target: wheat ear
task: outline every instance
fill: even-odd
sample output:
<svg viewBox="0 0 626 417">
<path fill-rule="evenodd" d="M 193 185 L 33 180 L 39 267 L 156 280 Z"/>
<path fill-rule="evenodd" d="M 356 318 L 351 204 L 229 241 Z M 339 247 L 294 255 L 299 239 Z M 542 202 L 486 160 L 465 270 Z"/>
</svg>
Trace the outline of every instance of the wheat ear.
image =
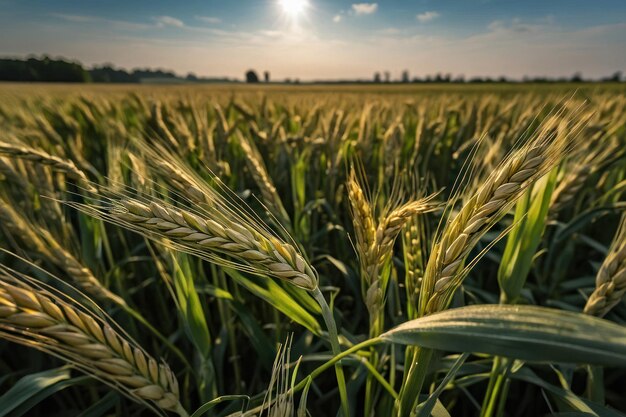
<svg viewBox="0 0 626 417">
<path fill-rule="evenodd" d="M 59 357 L 112 386 L 140 402 L 152 402 L 162 410 L 173 411 L 182 416 L 188 415 L 179 401 L 179 391 L 176 377 L 165 362 L 160 364 L 140 348 L 123 337 L 105 322 L 44 290 L 35 288 L 31 284 L 13 278 L 4 267 L 0 275 L 0 336 L 12 341 L 41 350 Z"/>
<path fill-rule="evenodd" d="M 195 203 L 205 203 L 204 193 L 197 187 L 194 179 L 190 177 L 188 173 L 161 157 L 149 157 L 144 159 L 150 165 L 156 169 L 164 178 L 178 189 L 182 191 L 189 200 Z"/>
<path fill-rule="evenodd" d="M 40 150 L 21 144 L 17 144 L 0 141 L 0 153 L 14 158 L 18 158 L 36 162 L 37 163 L 50 166 L 54 170 L 66 173 L 70 177 L 76 180 L 89 191 L 95 191 L 95 189 L 82 171 L 70 160 L 63 159 Z"/>
<path fill-rule="evenodd" d="M 371 252 L 376 238 L 376 225 L 371 205 L 356 177 L 356 174 L 352 171 L 346 184 L 347 188 L 350 205 L 355 236 L 355 243 L 357 252 L 361 266 L 362 274 L 365 270 L 368 276 L 371 275 L 367 265 L 367 254 Z"/>
<path fill-rule="evenodd" d="M 245 155 L 248 168 L 255 182 L 260 189 L 263 202 L 269 207 L 273 214 L 277 216 L 284 227 L 290 227 L 291 221 L 285 209 L 281 199 L 273 182 L 270 177 L 262 157 L 257 149 L 245 138 L 239 133 L 239 143 Z"/>
<path fill-rule="evenodd" d="M 626 292 L 626 215 L 623 215 L 618 230 L 610 247 L 609 252 L 598 272 L 596 278 L 596 287 L 590 296 L 584 308 L 584 313 L 600 317 L 604 316 L 615 306 L 619 303 Z"/>
<path fill-rule="evenodd" d="M 169 142 L 170 145 L 176 149 L 180 144 L 172 134 L 166 124 L 163 117 L 162 106 L 161 102 L 157 101 L 152 105 L 151 112 L 151 121 L 157 133 L 161 135 L 165 139 Z"/>
<path fill-rule="evenodd" d="M 365 302 L 371 314 L 378 312 L 382 307 L 386 283 L 381 281 L 380 272 L 390 259 L 393 253 L 393 245 L 403 227 L 412 217 L 435 210 L 439 205 L 432 202 L 433 196 L 408 202 L 394 209 L 390 209 L 376 223 L 373 210 L 353 170 L 350 175 L 347 185 L 356 239 L 357 252 L 361 268 L 361 272 L 365 285 Z"/>
<path fill-rule="evenodd" d="M 7 158 L 0 157 L 0 173 L 8 182 L 8 183 L 13 185 L 24 192 L 31 188 L 31 184 L 26 180 L 25 176 L 18 172 L 16 169 Z"/>
<path fill-rule="evenodd" d="M 419 293 L 422 283 L 427 256 L 425 248 L 427 246 L 424 222 L 421 217 L 414 217 L 408 221 L 404 227 L 402 236 L 403 242 L 404 261 L 405 271 L 405 282 L 407 297 L 407 314 L 410 319 L 415 318 L 419 299 Z"/>
<path fill-rule="evenodd" d="M 51 263 L 63 270 L 74 282 L 84 292 L 101 300 L 108 300 L 120 305 L 126 304 L 123 299 L 110 291 L 95 277 L 91 270 L 82 265 L 75 257 L 58 243 L 46 229 L 34 227 L 4 200 L 0 197 L 0 219 L 7 230 L 14 238 L 18 238 L 29 247 L 45 257 Z"/>
<path fill-rule="evenodd" d="M 581 163 L 569 168 L 569 170 L 563 179 L 559 183 L 553 194 L 549 214 L 550 219 L 555 219 L 562 210 L 569 205 L 572 200 L 578 195 L 591 173 L 591 167 L 585 163 Z"/>
<path fill-rule="evenodd" d="M 163 202 L 152 201 L 147 204 L 132 198 L 115 199 L 113 207 L 100 215 L 104 218 L 152 238 L 167 238 L 175 248 L 220 264 L 278 278 L 305 289 L 310 290 L 317 288 L 317 274 L 293 245 L 286 243 L 267 233 L 263 233 L 247 224 L 231 220 L 216 208 L 205 213 L 213 216 L 206 217 L 167 204 Z M 227 262 L 225 255 L 240 262 Z M 90 210 L 89 214 L 97 214 Z M 246 266 L 240 267 L 241 262 Z"/>
<path fill-rule="evenodd" d="M 428 314 L 446 308 L 454 292 L 465 276 L 463 272 L 465 259 L 482 236 L 496 223 L 500 220 L 528 187 L 550 170 L 560 159 L 567 148 L 567 142 L 553 122 L 547 121 L 534 139 L 515 151 L 496 169 L 467 201 L 453 219 L 445 225 L 438 241 L 432 248 L 425 274 L 420 299 L 420 314 Z"/>
<path fill-rule="evenodd" d="M 575 156 L 576 159 L 564 167 L 565 174 L 559 183 L 553 194 L 549 211 L 549 218 L 554 220 L 558 217 L 559 213 L 573 202 L 579 194 L 590 177 L 595 173 L 600 171 L 612 162 L 619 158 L 623 157 L 624 153 L 618 143 L 611 141 L 610 135 L 595 135 Z"/>
</svg>

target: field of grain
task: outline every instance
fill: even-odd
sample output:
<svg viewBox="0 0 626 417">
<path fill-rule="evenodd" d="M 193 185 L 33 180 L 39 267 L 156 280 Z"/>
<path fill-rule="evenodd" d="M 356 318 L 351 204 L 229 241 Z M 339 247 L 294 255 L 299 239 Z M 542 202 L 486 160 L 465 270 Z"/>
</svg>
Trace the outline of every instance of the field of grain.
<svg viewBox="0 0 626 417">
<path fill-rule="evenodd" d="M 626 226 L 626 98 L 624 84 L 413 86 L 92 86 L 0 84 L 0 416 L 298 416 L 621 416 L 626 414 Z"/>
</svg>

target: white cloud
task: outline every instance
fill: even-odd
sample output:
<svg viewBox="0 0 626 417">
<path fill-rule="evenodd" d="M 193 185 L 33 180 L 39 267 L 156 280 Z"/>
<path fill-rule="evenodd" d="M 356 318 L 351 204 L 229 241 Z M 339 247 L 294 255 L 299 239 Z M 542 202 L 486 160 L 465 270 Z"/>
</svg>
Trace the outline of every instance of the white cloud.
<svg viewBox="0 0 626 417">
<path fill-rule="evenodd" d="M 334 16 L 332 20 L 333 20 L 334 23 L 340 23 L 342 20 L 342 16 L 338 14 Z"/>
<path fill-rule="evenodd" d="M 440 15 L 441 14 L 435 11 L 427 11 L 416 15 L 416 19 L 421 23 L 424 23 L 429 22 L 439 17 Z"/>
<path fill-rule="evenodd" d="M 94 16 L 86 15 L 63 14 L 57 13 L 52 13 L 51 16 L 69 22 L 78 24 L 87 23 L 92 23 L 103 24 L 114 28 L 118 30 L 129 30 L 133 31 L 149 29 L 154 25 L 135 22 L 121 20 L 107 19 Z"/>
<path fill-rule="evenodd" d="M 206 23 L 211 24 L 218 24 L 222 22 L 222 21 L 220 18 L 212 16 L 196 16 L 195 18 Z"/>
<path fill-rule="evenodd" d="M 531 23 L 522 21 L 520 18 L 514 18 L 509 21 L 499 20 L 495 20 L 490 23 L 487 27 L 490 32 L 509 33 L 522 33 L 541 32 L 545 32 L 550 24 L 540 23 Z"/>
<path fill-rule="evenodd" d="M 356 4 L 352 4 L 352 10 L 358 15 L 367 15 L 372 14 L 376 12 L 378 8 L 378 4 L 376 3 L 354 3 Z"/>
<path fill-rule="evenodd" d="M 170 16 L 159 16 L 154 18 L 155 21 L 159 27 L 171 26 L 176 27 L 185 27 L 184 23 L 180 20 Z"/>
</svg>

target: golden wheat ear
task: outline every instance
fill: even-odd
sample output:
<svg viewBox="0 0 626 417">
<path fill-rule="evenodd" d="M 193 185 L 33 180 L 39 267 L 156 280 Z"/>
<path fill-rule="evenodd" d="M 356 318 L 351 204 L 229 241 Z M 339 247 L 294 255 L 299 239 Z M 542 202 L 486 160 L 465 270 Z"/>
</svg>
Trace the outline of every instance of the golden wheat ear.
<svg viewBox="0 0 626 417">
<path fill-rule="evenodd" d="M 14 238 L 18 239 L 31 250 L 35 251 L 65 272 L 66 276 L 82 291 L 100 300 L 106 300 L 124 306 L 126 302 L 108 289 L 97 279 L 92 271 L 86 267 L 71 253 L 59 244 L 49 231 L 34 225 L 8 202 L 0 196 L 0 219 L 7 230 Z"/>
<path fill-rule="evenodd" d="M 188 416 L 180 402 L 178 383 L 174 374 L 165 362 L 159 362 L 128 337 L 115 329 L 117 325 L 96 315 L 92 312 L 41 284 L 35 279 L 17 272 L 0 264 L 0 337 L 25 346 L 34 348 L 62 359 L 83 372 L 107 384 L 134 400 L 143 403 L 163 415 L 165 411 L 177 412 L 180 416 Z"/>
<path fill-rule="evenodd" d="M 213 179 L 220 191 L 198 182 L 198 188 L 204 195 L 204 203 L 191 208 L 184 205 L 176 206 L 158 197 L 141 195 L 138 191 L 128 188 L 100 187 L 92 202 L 85 203 L 65 201 L 65 204 L 89 215 L 134 231 L 177 250 L 196 256 L 216 264 L 256 274 L 278 278 L 298 287 L 311 291 L 317 289 L 318 275 L 292 238 L 290 243 L 280 237 L 242 201 L 216 177 Z"/>
<path fill-rule="evenodd" d="M 596 278 L 596 287 L 590 296 L 584 308 L 585 313 L 601 317 L 606 314 L 621 301 L 626 291 L 626 214 L 622 215 L 618 230 L 610 247 L 609 252 L 598 272 Z"/>
<path fill-rule="evenodd" d="M 17 142 L 13 143 L 12 142 L 0 141 L 0 155 L 5 155 L 11 158 L 18 158 L 49 166 L 53 169 L 60 172 L 66 173 L 68 177 L 75 179 L 82 187 L 86 187 L 90 191 L 95 191 L 92 185 L 87 178 L 84 172 L 77 167 L 71 160 L 61 158 L 47 153 L 43 151 Z"/>
<path fill-rule="evenodd" d="M 467 273 L 464 263 L 469 254 L 484 234 L 500 220 L 523 194 L 526 189 L 550 170 L 574 147 L 578 146 L 580 133 L 588 119 L 577 110 L 573 111 L 568 110 L 564 108 L 542 123 L 538 131 L 508 155 L 505 159 L 468 197 L 459 211 L 444 224 L 431 251 L 423 281 L 423 290 L 420 294 L 420 314 L 428 314 L 444 309 L 450 301 L 452 295 Z"/>
</svg>

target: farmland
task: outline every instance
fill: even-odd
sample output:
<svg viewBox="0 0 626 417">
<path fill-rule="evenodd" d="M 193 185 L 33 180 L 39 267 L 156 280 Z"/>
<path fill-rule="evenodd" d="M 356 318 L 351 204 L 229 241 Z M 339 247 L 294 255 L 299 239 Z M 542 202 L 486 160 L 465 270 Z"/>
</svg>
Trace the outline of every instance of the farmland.
<svg viewBox="0 0 626 417">
<path fill-rule="evenodd" d="M 623 415 L 626 411 L 626 307 L 621 299 L 626 291 L 626 94 L 626 84 L 335 85 L 96 86 L 0 84 L 0 415 L 179 416 L 454 416 Z"/>
</svg>

